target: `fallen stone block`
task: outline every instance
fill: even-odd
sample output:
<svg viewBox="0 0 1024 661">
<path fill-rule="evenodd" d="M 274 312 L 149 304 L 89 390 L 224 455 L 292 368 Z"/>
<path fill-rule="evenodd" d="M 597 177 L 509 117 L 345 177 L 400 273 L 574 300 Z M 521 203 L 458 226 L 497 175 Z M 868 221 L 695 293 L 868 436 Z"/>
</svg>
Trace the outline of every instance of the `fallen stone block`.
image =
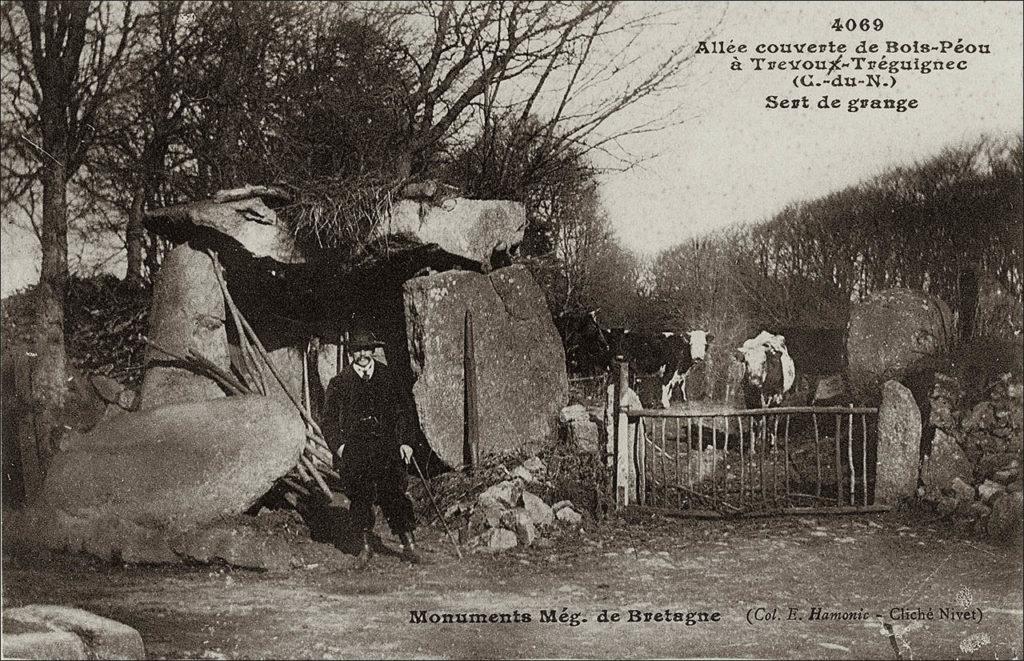
<svg viewBox="0 0 1024 661">
<path fill-rule="evenodd" d="M 988 517 L 991 512 L 991 508 L 979 501 L 973 501 L 966 512 L 972 517 L 978 519 L 982 519 Z"/>
<path fill-rule="evenodd" d="M 571 501 L 567 500 L 563 500 L 557 502 L 551 506 L 552 511 L 556 514 L 562 509 L 568 507 L 570 508 L 574 506 Z"/>
<path fill-rule="evenodd" d="M 931 500 L 937 500 L 942 488 L 949 487 L 956 477 L 968 483 L 972 478 L 974 470 L 954 437 L 937 428 L 933 441 L 931 454 L 926 456 L 921 473 L 925 491 L 925 497 Z"/>
<path fill-rule="evenodd" d="M 517 506 L 521 500 L 523 492 L 523 482 L 514 479 L 503 481 L 491 486 L 482 493 L 480 497 L 487 497 L 502 503 L 508 507 L 513 508 Z"/>
<path fill-rule="evenodd" d="M 517 546 L 518 540 L 516 533 L 510 530 L 502 528 L 494 528 L 491 532 L 488 538 L 487 549 L 493 552 L 500 552 Z"/>
<path fill-rule="evenodd" d="M 992 479 L 1001 484 L 1006 485 L 1021 475 L 1019 469 L 1003 469 L 1005 470 L 1000 470 L 993 473 Z"/>
<path fill-rule="evenodd" d="M 531 546 L 537 537 L 536 529 L 528 512 L 524 508 L 520 508 L 515 512 L 514 521 L 514 528 L 519 545 L 527 547 Z"/>
<path fill-rule="evenodd" d="M 104 512 L 149 527 L 185 530 L 225 516 L 244 512 L 297 463 L 305 442 L 305 428 L 296 411 L 289 405 L 266 397 L 247 395 L 156 408 L 151 410 L 124 414 L 105 421 L 54 458 L 44 484 L 43 500 L 47 506 L 73 514 L 86 513 L 90 518 Z"/>
<path fill-rule="evenodd" d="M 500 526 L 502 515 L 512 506 L 486 494 L 482 494 L 478 496 L 472 517 L 477 520 L 471 523 L 481 523 L 489 528 L 495 528 Z"/>
<path fill-rule="evenodd" d="M 961 478 L 957 477 L 952 480 L 951 487 L 955 495 L 958 507 L 963 508 L 968 507 L 975 499 L 975 492 L 974 487 L 969 484 Z"/>
<path fill-rule="evenodd" d="M 1022 527 L 1024 527 L 1024 495 L 1020 492 L 1001 494 L 993 500 L 991 506 L 992 510 L 989 519 L 989 533 L 992 538 L 998 541 L 1013 543 L 1019 546 L 1022 542 Z"/>
<path fill-rule="evenodd" d="M 91 658 L 83 641 L 72 632 L 47 630 L 43 631 L 13 632 L 5 614 L 4 621 L 3 650 L 3 659 L 65 659 L 83 660 Z"/>
<path fill-rule="evenodd" d="M 535 526 L 549 526 L 554 523 L 555 517 L 553 510 L 541 498 L 530 492 L 524 492 L 522 497 L 525 509 Z"/>
<path fill-rule="evenodd" d="M 991 480 L 987 480 L 977 487 L 979 495 L 982 501 L 987 503 L 996 495 L 1005 491 L 1006 490 L 1004 485 Z"/>
<path fill-rule="evenodd" d="M 113 659 L 141 659 L 146 657 L 142 639 L 138 631 L 117 621 L 102 617 L 81 609 L 54 605 L 35 604 L 6 610 L 3 618 L 46 626 L 55 631 L 72 633 L 82 641 L 86 650 L 86 656 L 76 658 Z M 12 654 L 5 634 L 4 647 L 4 657 L 9 658 L 20 655 Z M 64 658 L 59 654 L 49 658 Z"/>
<path fill-rule="evenodd" d="M 563 507 L 557 511 L 555 516 L 558 520 L 573 526 L 577 526 L 582 523 L 583 516 L 570 507 Z"/>
</svg>

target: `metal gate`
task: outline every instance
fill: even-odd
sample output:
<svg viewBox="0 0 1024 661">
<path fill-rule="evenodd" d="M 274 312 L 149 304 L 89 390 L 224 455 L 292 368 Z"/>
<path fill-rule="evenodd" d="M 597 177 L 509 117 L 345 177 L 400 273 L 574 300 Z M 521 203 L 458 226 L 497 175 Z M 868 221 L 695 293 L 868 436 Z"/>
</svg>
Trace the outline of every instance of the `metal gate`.
<svg viewBox="0 0 1024 661">
<path fill-rule="evenodd" d="M 637 506 L 668 514 L 710 518 L 795 513 L 874 512 L 889 508 L 874 506 L 875 449 L 877 409 L 866 407 L 787 407 L 745 410 L 706 407 L 701 410 L 660 410 L 626 408 L 615 396 L 613 437 L 616 507 Z"/>
</svg>

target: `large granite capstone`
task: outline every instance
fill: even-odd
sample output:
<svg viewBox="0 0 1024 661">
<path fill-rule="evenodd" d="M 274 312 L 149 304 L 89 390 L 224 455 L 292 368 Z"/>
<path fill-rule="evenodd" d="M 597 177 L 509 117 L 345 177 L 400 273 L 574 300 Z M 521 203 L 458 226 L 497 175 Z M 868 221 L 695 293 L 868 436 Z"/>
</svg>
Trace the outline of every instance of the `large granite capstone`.
<svg viewBox="0 0 1024 661">
<path fill-rule="evenodd" d="M 421 426 L 432 448 L 449 466 L 461 466 L 464 461 L 464 329 L 467 309 L 472 311 L 478 391 L 480 454 L 536 445 L 557 433 L 557 414 L 567 400 L 568 390 L 564 352 L 540 288 L 526 267 L 512 266 L 485 275 L 462 271 L 453 271 L 411 279 L 404 284 L 405 317 L 411 362 L 415 379 L 413 393 Z"/>
<path fill-rule="evenodd" d="M 51 508 L 87 517 L 114 515 L 134 523 L 172 529 L 184 529 L 247 510 L 298 462 L 306 438 L 302 420 L 290 404 L 256 394 L 165 406 L 141 412 L 127 413 L 100 422 L 93 430 L 74 439 L 69 448 L 56 455 L 44 483 L 44 503 Z"/>
<path fill-rule="evenodd" d="M 387 232 L 410 234 L 425 243 L 435 243 L 447 252 L 484 262 L 489 260 L 492 249 L 499 243 L 511 246 L 522 241 L 526 224 L 525 209 L 521 203 L 501 200 L 480 200 L 452 198 L 440 205 L 411 200 L 402 200 L 393 206 L 389 220 L 381 228 Z"/>
</svg>

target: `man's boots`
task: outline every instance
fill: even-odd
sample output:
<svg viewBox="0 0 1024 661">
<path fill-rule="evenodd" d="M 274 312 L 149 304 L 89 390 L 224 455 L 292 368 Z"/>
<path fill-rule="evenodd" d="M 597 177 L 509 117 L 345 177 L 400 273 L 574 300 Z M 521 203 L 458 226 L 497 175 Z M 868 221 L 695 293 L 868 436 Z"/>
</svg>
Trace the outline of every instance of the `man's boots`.
<svg viewBox="0 0 1024 661">
<path fill-rule="evenodd" d="M 371 533 L 367 531 L 364 531 L 361 536 L 362 544 L 361 549 L 357 557 L 358 562 L 363 565 L 369 562 L 369 561 L 373 555 L 373 551 L 371 543 Z"/>
<path fill-rule="evenodd" d="M 418 552 L 415 545 L 415 539 L 412 532 L 399 533 L 399 537 L 402 545 L 402 558 L 408 562 L 415 564 L 431 564 L 429 558 Z"/>
</svg>

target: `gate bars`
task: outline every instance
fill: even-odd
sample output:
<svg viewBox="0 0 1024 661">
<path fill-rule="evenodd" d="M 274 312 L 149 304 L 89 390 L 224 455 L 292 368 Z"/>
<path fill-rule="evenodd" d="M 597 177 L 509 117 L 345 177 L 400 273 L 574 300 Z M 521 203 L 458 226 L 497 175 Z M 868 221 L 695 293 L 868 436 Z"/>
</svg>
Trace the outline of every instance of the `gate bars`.
<svg viewBox="0 0 1024 661">
<path fill-rule="evenodd" d="M 696 517 L 749 516 L 777 513 L 790 513 L 878 511 L 872 504 L 875 460 L 866 418 L 877 414 L 877 407 L 786 407 L 728 411 L 686 411 L 631 409 L 620 405 L 627 384 L 621 373 L 613 401 L 616 490 L 616 508 L 637 505 L 664 512 Z"/>
</svg>

